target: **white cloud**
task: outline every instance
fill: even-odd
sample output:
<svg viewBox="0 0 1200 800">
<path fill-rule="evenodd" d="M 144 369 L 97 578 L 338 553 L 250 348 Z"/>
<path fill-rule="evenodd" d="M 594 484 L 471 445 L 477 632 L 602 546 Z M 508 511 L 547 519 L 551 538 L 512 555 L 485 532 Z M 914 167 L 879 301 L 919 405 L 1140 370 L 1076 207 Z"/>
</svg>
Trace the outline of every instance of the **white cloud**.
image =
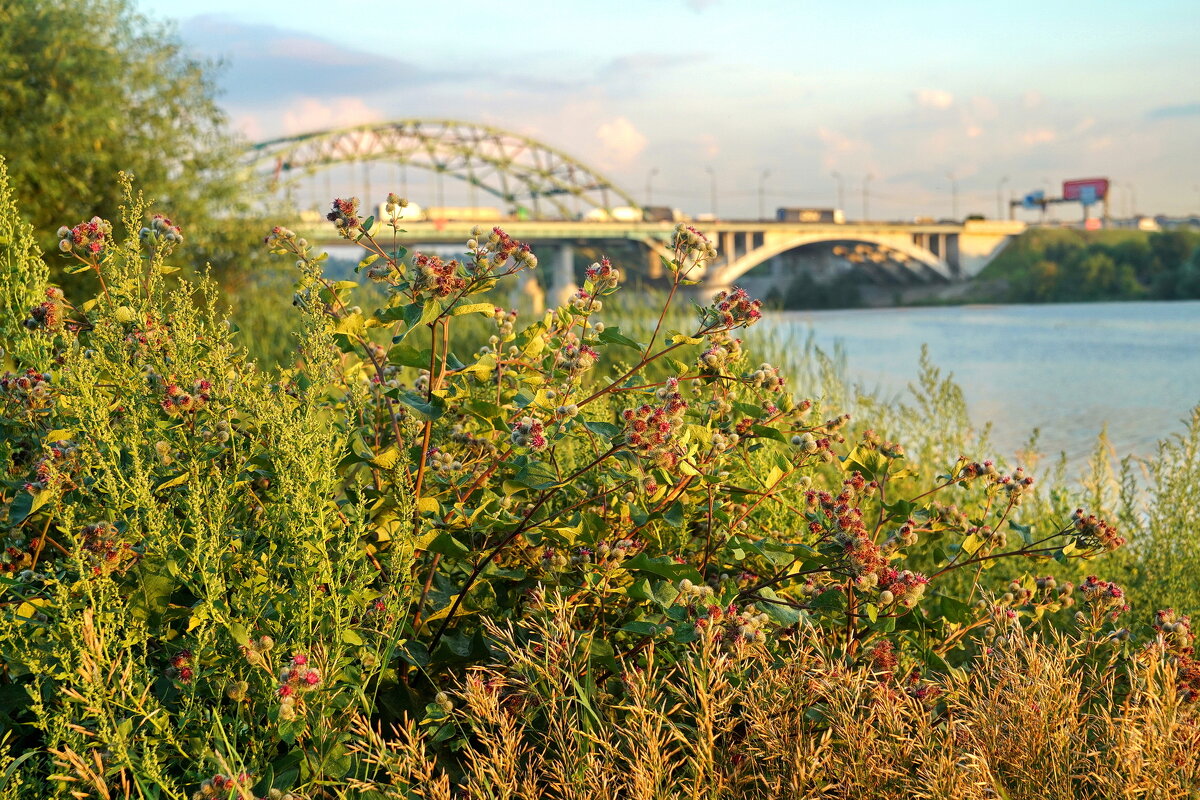
<svg viewBox="0 0 1200 800">
<path fill-rule="evenodd" d="M 647 139 L 627 117 L 617 117 L 601 124 L 596 131 L 596 137 L 600 140 L 603 150 L 603 158 L 610 166 L 627 166 L 646 148 Z"/>
<path fill-rule="evenodd" d="M 977 138 L 983 134 L 984 132 L 983 128 L 975 124 L 971 124 L 966 127 L 965 132 L 968 138 Z"/>
<path fill-rule="evenodd" d="M 874 164 L 868 162 L 871 147 L 866 140 L 849 136 L 839 131 L 819 125 L 816 132 L 817 137 L 824 146 L 821 160 L 822 170 L 863 169 L 874 169 Z"/>
<path fill-rule="evenodd" d="M 954 103 L 954 95 L 948 91 L 935 89 L 924 88 L 914 91 L 911 96 L 914 102 L 920 107 L 941 110 L 949 109 Z"/>
<path fill-rule="evenodd" d="M 286 134 L 295 134 L 314 131 L 347 127 L 375 121 L 382 119 L 380 112 L 366 104 L 362 98 L 353 96 L 345 96 L 321 100 L 305 96 L 282 113 L 283 128 Z"/>
<path fill-rule="evenodd" d="M 1000 115 L 1000 110 L 998 105 L 992 98 L 980 95 L 970 98 L 970 107 L 972 115 L 977 119 L 983 121 L 988 121 L 997 119 Z"/>
<path fill-rule="evenodd" d="M 860 149 L 861 143 L 835 130 L 820 126 L 817 130 L 818 136 L 827 147 L 829 149 L 836 153 L 850 153 Z"/>
<path fill-rule="evenodd" d="M 704 157 L 710 160 L 715 159 L 720 153 L 721 149 L 717 139 L 713 134 L 706 133 L 699 136 L 699 141 Z"/>
<path fill-rule="evenodd" d="M 237 132 L 250 142 L 258 142 L 267 138 L 263 123 L 257 114 L 249 113 L 245 113 L 235 117 L 232 121 Z"/>
<path fill-rule="evenodd" d="M 1047 128 L 1038 128 L 1032 130 L 1026 131 L 1021 138 L 1026 145 L 1036 145 L 1045 144 L 1053 142 L 1057 139 L 1057 134 L 1053 129 Z"/>
</svg>

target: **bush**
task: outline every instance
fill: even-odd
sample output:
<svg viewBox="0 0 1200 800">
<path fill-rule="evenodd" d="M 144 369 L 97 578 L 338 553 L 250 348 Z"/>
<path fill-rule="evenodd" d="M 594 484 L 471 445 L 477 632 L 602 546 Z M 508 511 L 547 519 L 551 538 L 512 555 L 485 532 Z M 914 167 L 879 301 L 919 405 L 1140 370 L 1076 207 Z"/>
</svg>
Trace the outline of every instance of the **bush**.
<svg viewBox="0 0 1200 800">
<path fill-rule="evenodd" d="M 667 304 L 643 333 L 601 321 L 623 276 L 603 259 L 569 302 L 527 325 L 484 298 L 500 281 L 537 266 L 531 250 L 497 229 L 472 238 L 461 261 L 407 253 L 397 244 L 396 220 L 360 219 L 354 199 L 334 201 L 331 222 L 367 252 L 359 268 L 382 289 L 383 307 L 369 313 L 352 303 L 356 282 L 327 280 L 307 243 L 282 227 L 269 233 L 268 246 L 298 265 L 295 365 L 269 373 L 247 359 L 207 283 L 168 285 L 166 260 L 185 232 L 148 212 L 127 185 L 121 239 L 103 219 L 60 229 L 60 249 L 74 272 L 95 279 L 96 297 L 76 304 L 50 286 L 6 192 L 0 197 L 2 337 L 14 368 L 0 383 L 6 514 L 1 631 L 8 753 L 0 764 L 6 793 L 195 797 L 438 796 L 436 786 L 501 797 L 518 762 L 525 787 L 615 785 L 639 729 L 673 743 L 638 792 L 653 797 L 668 776 L 686 773 L 706 797 L 821 784 L 821 769 L 797 778 L 795 753 L 825 752 L 835 707 L 857 721 L 882 693 L 896 693 L 895 730 L 911 731 L 910 763 L 922 763 L 955 732 L 954 715 L 984 706 L 936 704 L 924 686 L 959 692 L 992 673 L 1020 671 L 1005 653 L 1070 669 L 1101 729 L 1070 741 L 1116 743 L 1115 714 L 1148 709 L 1138 728 L 1172 754 L 1197 690 L 1189 619 L 1166 611 L 1134 633 L 1120 623 L 1129 606 L 1120 586 L 1090 576 L 1077 587 L 1063 576 L 1124 541 L 1108 522 L 1045 497 L 1025 471 L 947 454 L 953 444 L 920 445 L 915 464 L 900 445 L 813 399 L 793 399 L 778 366 L 751 361 L 739 332 L 759 319 L 759 304 L 737 289 L 697 304 L 689 317 L 672 311 L 714 248 L 691 228 L 676 229 Z M 954 392 L 930 366 L 921 380 L 931 408 L 951 403 Z M 1013 743 L 979 729 L 961 753 L 1001 754 Z M 765 773 L 732 758 L 742 738 L 762 752 Z M 481 324 L 488 341 L 466 351 L 452 328 Z M 998 787 L 1034 785 L 996 762 L 990 775 Z M 925 785 L 876 775 L 873 792 Z M 380 726 L 401 730 L 400 757 L 378 732 Z M 778 729 L 755 728 L 769 708 L 782 714 Z M 842 675 L 856 675 L 856 695 L 834 690 Z M 1033 636 L 1058 636 L 1067 644 L 1044 650 Z M 760 687 L 763 706 L 741 699 Z M 860 755 L 840 751 L 829 766 Z"/>
</svg>

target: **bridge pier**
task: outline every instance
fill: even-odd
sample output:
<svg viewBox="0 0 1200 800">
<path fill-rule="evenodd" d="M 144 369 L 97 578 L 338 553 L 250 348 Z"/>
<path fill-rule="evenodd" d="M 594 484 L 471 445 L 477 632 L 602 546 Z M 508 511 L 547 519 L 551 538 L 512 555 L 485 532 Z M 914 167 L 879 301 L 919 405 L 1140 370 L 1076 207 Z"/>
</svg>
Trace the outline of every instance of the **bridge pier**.
<svg viewBox="0 0 1200 800">
<path fill-rule="evenodd" d="M 574 245 L 565 242 L 558 249 L 550 284 L 549 296 L 552 303 L 556 305 L 562 305 L 568 302 L 572 296 L 579 288 L 575 281 L 574 259 L 575 253 Z"/>
<path fill-rule="evenodd" d="M 510 292 L 510 306 L 522 312 L 526 311 L 526 303 L 531 314 L 536 317 L 544 313 L 546 305 L 546 294 L 530 270 L 522 270 L 516 274 L 516 281 Z"/>
<path fill-rule="evenodd" d="M 657 280 L 663 277 L 663 269 L 660 254 L 652 246 L 646 245 L 647 263 L 647 275 L 650 279 Z"/>
</svg>

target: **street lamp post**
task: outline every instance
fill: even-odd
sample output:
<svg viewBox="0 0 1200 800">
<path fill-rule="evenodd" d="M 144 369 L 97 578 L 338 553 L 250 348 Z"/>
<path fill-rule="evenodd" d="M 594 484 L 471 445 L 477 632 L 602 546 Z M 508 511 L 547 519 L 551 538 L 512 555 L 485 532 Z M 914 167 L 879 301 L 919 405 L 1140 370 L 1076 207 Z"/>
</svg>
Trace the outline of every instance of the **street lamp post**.
<svg viewBox="0 0 1200 800">
<path fill-rule="evenodd" d="M 958 207 L 957 184 L 957 179 L 953 172 L 947 172 L 946 175 L 950 182 L 951 188 L 952 211 L 951 218 L 956 221 L 958 221 Z"/>
<path fill-rule="evenodd" d="M 868 172 L 864 177 L 862 185 L 863 222 L 867 221 L 869 218 L 869 203 L 868 184 L 875 176 Z"/>
<path fill-rule="evenodd" d="M 996 217 L 998 220 L 1003 218 L 1002 205 L 1002 189 L 1009 181 L 1009 177 L 1005 176 L 997 183 L 996 196 L 997 212 Z"/>
<path fill-rule="evenodd" d="M 717 194 L 716 177 L 714 168 L 710 165 L 705 167 L 706 172 L 710 175 L 710 202 L 711 212 L 715 220 L 718 216 L 717 209 Z"/>
<path fill-rule="evenodd" d="M 765 219 L 764 187 L 765 181 L 770 175 L 770 169 L 764 169 L 760 175 L 758 187 L 759 213 L 759 217 L 760 221 Z"/>
<path fill-rule="evenodd" d="M 836 208 L 845 211 L 844 190 L 844 182 L 842 174 L 837 171 L 835 171 L 830 174 L 835 180 L 837 184 L 837 204 Z"/>
<path fill-rule="evenodd" d="M 659 170 L 656 166 L 647 172 L 645 192 L 646 194 L 646 206 L 653 206 L 652 191 L 652 179 L 658 174 Z"/>
</svg>

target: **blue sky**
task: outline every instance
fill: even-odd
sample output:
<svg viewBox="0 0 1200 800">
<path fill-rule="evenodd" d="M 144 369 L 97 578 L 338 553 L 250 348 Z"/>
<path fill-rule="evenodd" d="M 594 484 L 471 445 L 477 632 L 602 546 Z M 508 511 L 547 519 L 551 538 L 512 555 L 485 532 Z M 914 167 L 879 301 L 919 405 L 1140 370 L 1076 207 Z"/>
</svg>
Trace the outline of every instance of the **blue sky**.
<svg viewBox="0 0 1200 800">
<path fill-rule="evenodd" d="M 1200 213 L 1200 1 L 1184 0 L 1061 2 L 826 2 L 758 0 L 513 0 L 509 2 L 349 3 L 139 0 L 149 17 L 176 21 L 183 40 L 199 54 L 222 60 L 222 100 L 238 128 L 254 139 L 392 118 L 445 117 L 482 121 L 540 138 L 598 167 L 641 200 L 652 168 L 655 200 L 698 212 L 708 210 L 709 165 L 716 171 L 722 216 L 756 214 L 761 173 L 767 205 L 834 205 L 837 171 L 844 176 L 846 210 L 861 213 L 863 177 L 869 174 L 871 216 L 949 215 L 953 174 L 961 212 L 995 213 L 997 187 L 1005 177 L 1004 196 L 1077 177 L 1107 176 L 1115 180 L 1113 211 Z"/>
</svg>

